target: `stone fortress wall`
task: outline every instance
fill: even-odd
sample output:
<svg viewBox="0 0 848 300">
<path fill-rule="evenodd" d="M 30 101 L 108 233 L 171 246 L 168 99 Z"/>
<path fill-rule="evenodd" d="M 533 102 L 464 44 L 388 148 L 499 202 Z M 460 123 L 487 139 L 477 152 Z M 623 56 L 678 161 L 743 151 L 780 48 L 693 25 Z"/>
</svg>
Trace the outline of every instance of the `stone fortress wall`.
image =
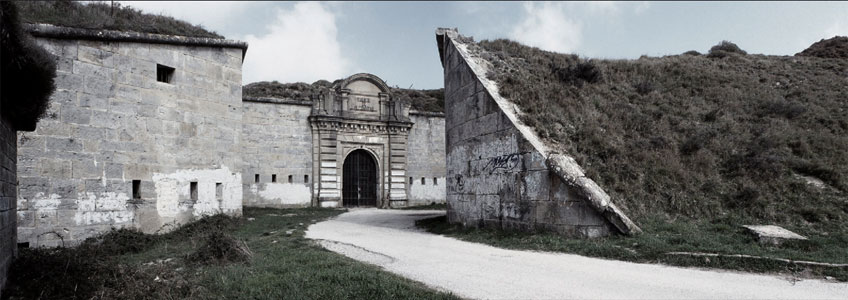
<svg viewBox="0 0 848 300">
<path fill-rule="evenodd" d="M 444 203 L 446 195 L 446 185 L 445 176 L 446 172 L 445 155 L 445 119 L 443 113 L 421 112 L 412 111 L 409 117 L 414 124 L 410 132 L 408 140 L 408 148 L 409 154 L 407 160 L 408 194 L 410 206 L 423 205 L 434 203 Z"/>
<path fill-rule="evenodd" d="M 250 207 L 310 207 L 312 195 L 312 184 L 315 179 L 312 174 L 312 134 L 308 118 L 311 112 L 312 103 L 308 101 L 273 99 L 268 98 L 252 99 L 245 98 L 243 103 L 242 136 L 243 184 L 243 205 Z"/>
<path fill-rule="evenodd" d="M 51 106 L 35 132 L 18 134 L 19 152 L 18 241 L 34 246 L 72 245 L 111 228 L 134 227 L 146 232 L 164 231 L 200 216 L 222 212 L 239 216 L 242 207 L 241 140 L 242 103 L 241 98 L 241 67 L 246 45 L 242 42 L 102 31 L 95 32 L 42 25 L 30 29 L 39 44 L 57 57 L 56 91 L 51 98 Z"/>
<path fill-rule="evenodd" d="M 438 29 L 436 35 L 445 76 L 447 188 L 447 216 L 449 222 L 474 227 L 493 227 L 526 231 L 543 230 L 553 231 L 567 236 L 592 237 L 607 235 L 615 232 L 628 233 L 640 230 L 609 202 L 609 197 L 593 182 L 584 176 L 579 166 L 569 157 L 552 153 L 531 128 L 521 123 L 515 106 L 498 94 L 496 84 L 486 78 L 486 62 L 469 52 L 470 44 L 453 29 Z"/>
<path fill-rule="evenodd" d="M 70 246 L 113 228 L 131 227 L 147 232 L 163 232 L 204 215 L 219 213 L 239 215 L 243 206 L 276 207 L 296 207 L 317 206 L 329 203 L 317 203 L 319 185 L 324 174 L 317 174 L 314 156 L 320 152 L 309 117 L 314 108 L 312 102 L 286 99 L 242 99 L 241 64 L 248 45 L 237 41 L 65 28 L 47 25 L 36 25 L 29 28 L 37 43 L 57 57 L 56 91 L 51 98 L 48 112 L 35 131 L 18 133 L 17 241 L 32 246 Z M 379 177 L 386 181 L 384 195 L 392 197 L 392 207 L 445 202 L 444 117 L 440 113 L 413 113 L 411 118 L 414 122 L 407 144 L 391 144 L 391 174 Z M 402 175 L 394 170 L 402 156 L 408 154 L 410 170 Z M 342 145 L 355 145 L 356 136 L 339 135 Z M 406 185 L 406 177 L 414 177 L 414 184 Z"/>
</svg>

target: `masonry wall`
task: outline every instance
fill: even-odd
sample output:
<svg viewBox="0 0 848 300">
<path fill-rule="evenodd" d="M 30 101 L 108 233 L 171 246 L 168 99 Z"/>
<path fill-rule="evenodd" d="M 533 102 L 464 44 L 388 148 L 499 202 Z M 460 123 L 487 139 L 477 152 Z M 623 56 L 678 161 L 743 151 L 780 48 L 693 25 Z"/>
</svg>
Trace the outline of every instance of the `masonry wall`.
<svg viewBox="0 0 848 300">
<path fill-rule="evenodd" d="M 244 100 L 243 104 L 242 135 L 243 178 L 243 206 L 260 207 L 305 207 L 310 205 L 312 196 L 311 186 L 315 179 L 312 172 L 312 134 L 308 118 L 310 114 L 312 102 L 307 101 Z M 255 175 L 259 176 L 258 183 Z"/>
<path fill-rule="evenodd" d="M 443 114 L 420 112 L 410 112 L 410 119 L 414 124 L 410 131 L 408 142 L 407 175 L 409 202 L 409 206 L 424 205 L 435 203 L 445 203 L 447 182 L 445 176 L 446 172 L 445 155 L 445 119 Z"/>
<path fill-rule="evenodd" d="M 485 85 L 469 63 L 472 58 L 465 50 L 465 45 L 458 46 L 453 39 L 447 38 L 442 49 L 445 75 L 447 176 L 447 214 L 449 222 L 475 227 L 486 226 L 529 231 L 536 230 L 549 230 L 571 236 L 598 236 L 608 234 L 613 227 L 567 186 L 550 172 L 545 164 L 546 158 L 522 133 L 499 105 Z M 479 70 L 482 66 L 472 63 Z"/>
<path fill-rule="evenodd" d="M 7 272 L 16 253 L 16 156 L 17 147 L 15 131 L 5 117 L 0 117 L 0 291 L 2 291 L 7 279 Z"/>
<path fill-rule="evenodd" d="M 111 228 L 134 227 L 147 232 L 165 231 L 199 216 L 221 212 L 232 214 L 241 214 L 242 183 L 240 146 L 242 105 L 241 98 L 241 76 L 242 50 L 236 48 L 180 46 L 148 43 L 107 42 L 37 38 L 39 44 L 59 58 L 55 92 L 52 97 L 50 108 L 35 132 L 18 134 L 19 192 L 17 201 L 18 241 L 35 246 L 72 245 Z M 157 64 L 175 68 L 171 83 L 157 82 Z M 140 180 L 140 199 L 133 198 L 133 180 Z"/>
</svg>

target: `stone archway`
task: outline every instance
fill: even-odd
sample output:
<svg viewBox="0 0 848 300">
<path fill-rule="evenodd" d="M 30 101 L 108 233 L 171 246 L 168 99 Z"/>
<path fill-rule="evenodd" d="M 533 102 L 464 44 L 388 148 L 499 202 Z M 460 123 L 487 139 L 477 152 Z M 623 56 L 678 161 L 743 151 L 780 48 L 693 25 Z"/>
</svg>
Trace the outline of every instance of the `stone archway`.
<svg viewBox="0 0 848 300">
<path fill-rule="evenodd" d="M 377 165 L 377 161 L 365 150 L 360 149 L 352 151 L 345 159 L 342 169 L 343 176 L 342 181 L 343 186 L 342 193 L 342 201 L 344 207 L 372 206 L 376 206 L 379 187 Z"/>
</svg>

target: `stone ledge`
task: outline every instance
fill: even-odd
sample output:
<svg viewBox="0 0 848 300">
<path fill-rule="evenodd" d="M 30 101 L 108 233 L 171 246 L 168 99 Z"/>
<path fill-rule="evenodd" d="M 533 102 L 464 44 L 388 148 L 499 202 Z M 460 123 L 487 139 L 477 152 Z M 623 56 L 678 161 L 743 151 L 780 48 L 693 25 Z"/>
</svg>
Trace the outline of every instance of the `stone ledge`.
<svg viewBox="0 0 848 300">
<path fill-rule="evenodd" d="M 429 117 L 439 117 L 443 118 L 445 117 L 445 113 L 441 112 L 421 111 L 415 110 L 410 110 L 409 114 L 412 115 L 422 116 Z"/>
<path fill-rule="evenodd" d="M 223 39 L 190 37 L 123 31 L 107 30 L 99 30 L 58 26 L 47 24 L 24 24 L 24 29 L 33 36 L 40 37 L 62 39 L 72 39 L 125 42 L 153 43 L 192 46 L 235 48 L 242 50 L 242 59 L 246 53 L 248 46 L 247 42 Z"/>
<path fill-rule="evenodd" d="M 269 103 L 272 104 L 285 104 L 294 105 L 307 106 L 311 107 L 314 103 L 312 101 L 304 100 L 297 100 L 288 98 L 284 99 L 283 98 L 261 97 L 246 97 L 248 96 L 242 98 L 243 102 Z"/>
</svg>

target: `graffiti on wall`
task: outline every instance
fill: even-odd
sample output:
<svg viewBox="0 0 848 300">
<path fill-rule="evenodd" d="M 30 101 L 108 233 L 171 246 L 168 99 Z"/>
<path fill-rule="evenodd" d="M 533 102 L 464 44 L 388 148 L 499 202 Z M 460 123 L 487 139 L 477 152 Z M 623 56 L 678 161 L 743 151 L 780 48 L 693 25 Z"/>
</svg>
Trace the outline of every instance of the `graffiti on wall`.
<svg viewBox="0 0 848 300">
<path fill-rule="evenodd" d="M 511 154 L 503 155 L 489 158 L 487 163 L 483 166 L 483 171 L 489 171 L 489 175 L 499 170 L 510 171 L 514 169 L 519 165 L 520 157 L 520 153 L 513 153 Z"/>
</svg>

